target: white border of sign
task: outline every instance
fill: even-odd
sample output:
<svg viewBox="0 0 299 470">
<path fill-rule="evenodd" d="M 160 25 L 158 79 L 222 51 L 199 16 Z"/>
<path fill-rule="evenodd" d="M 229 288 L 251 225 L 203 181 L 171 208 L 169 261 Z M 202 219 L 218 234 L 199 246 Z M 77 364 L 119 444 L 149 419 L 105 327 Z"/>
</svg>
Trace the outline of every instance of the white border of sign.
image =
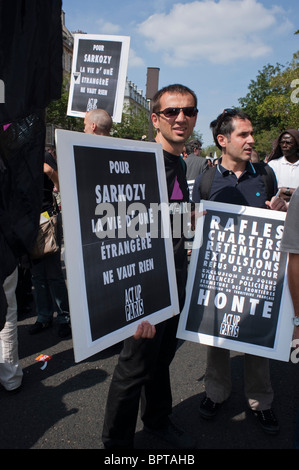
<svg viewBox="0 0 299 470">
<path fill-rule="evenodd" d="M 80 40 L 89 40 L 122 42 L 122 46 L 119 67 L 119 75 L 118 77 L 116 93 L 112 118 L 114 123 L 119 123 L 121 122 L 123 106 L 127 72 L 128 61 L 130 46 L 130 37 L 128 36 L 100 35 L 74 34 L 74 42 L 71 80 L 69 94 L 67 114 L 74 117 L 84 118 L 86 113 L 76 111 L 72 109 L 74 88 L 75 84 L 75 75 L 79 73 L 76 69 L 78 50 Z"/>
<path fill-rule="evenodd" d="M 185 304 L 181 314 L 177 333 L 177 337 L 186 340 L 249 354 L 285 361 L 289 361 L 293 329 L 293 306 L 289 291 L 286 270 L 285 272 L 276 337 L 274 347 L 270 348 L 232 340 L 225 337 L 216 337 L 188 330 L 186 328 L 189 312 L 192 312 L 191 297 L 194 286 L 194 280 L 198 262 L 199 252 L 202 242 L 203 229 L 205 221 L 205 216 L 198 218 L 193 246 L 188 275 Z M 199 206 L 199 211 L 214 211 L 212 210 L 241 214 L 270 219 L 285 220 L 286 213 L 264 209 L 213 202 L 214 201 L 203 201 Z"/>
<path fill-rule="evenodd" d="M 165 172 L 164 159 L 161 145 L 156 143 L 127 140 L 62 130 L 56 130 L 56 141 L 60 184 L 65 250 L 65 259 L 73 338 L 76 363 L 103 350 L 134 334 L 138 325 L 142 320 L 142 316 L 134 322 L 95 341 L 92 341 L 89 318 L 83 260 L 76 178 L 74 159 L 74 146 L 82 146 L 96 148 L 105 148 L 123 150 L 134 152 L 145 152 L 154 153 L 156 157 L 156 164 L 161 203 L 168 203 L 168 197 Z M 152 324 L 156 324 L 179 313 L 179 308 L 172 241 L 170 237 L 165 237 L 164 241 L 170 291 L 170 305 L 165 308 L 146 317 Z M 164 219 L 166 226 L 170 223 Z"/>
</svg>

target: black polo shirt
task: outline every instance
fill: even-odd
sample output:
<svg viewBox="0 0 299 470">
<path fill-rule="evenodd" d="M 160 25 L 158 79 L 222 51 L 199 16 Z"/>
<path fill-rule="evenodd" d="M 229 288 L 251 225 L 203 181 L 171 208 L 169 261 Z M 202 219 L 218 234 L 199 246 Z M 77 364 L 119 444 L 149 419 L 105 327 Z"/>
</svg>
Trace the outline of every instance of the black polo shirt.
<svg viewBox="0 0 299 470">
<path fill-rule="evenodd" d="M 221 160 L 220 158 L 216 168 L 215 175 L 211 186 L 209 200 L 219 202 L 262 208 L 267 208 L 264 201 L 268 200 L 266 188 L 262 176 L 258 173 L 256 171 L 251 162 L 247 162 L 246 168 L 240 177 L 238 179 L 232 171 L 228 170 L 221 165 Z M 195 202 L 200 202 L 201 198 L 200 189 L 202 178 L 205 178 L 206 172 L 198 176 L 195 181 L 193 190 L 192 199 Z"/>
</svg>

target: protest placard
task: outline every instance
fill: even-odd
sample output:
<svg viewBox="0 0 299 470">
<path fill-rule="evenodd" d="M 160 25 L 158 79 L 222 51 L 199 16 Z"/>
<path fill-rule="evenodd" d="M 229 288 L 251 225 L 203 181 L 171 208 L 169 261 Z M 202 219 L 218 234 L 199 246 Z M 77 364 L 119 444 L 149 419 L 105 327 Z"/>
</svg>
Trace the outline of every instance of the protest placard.
<svg viewBox="0 0 299 470">
<path fill-rule="evenodd" d="M 74 34 L 74 47 L 71 78 L 67 115 L 83 118 L 88 111 L 101 108 L 107 111 L 112 117 L 114 122 L 121 122 L 122 113 L 127 72 L 130 38 L 126 36 L 98 35 Z"/>
<path fill-rule="evenodd" d="M 292 319 L 293 309 L 288 287 L 286 272 L 287 255 L 279 250 L 284 228 L 285 213 L 274 211 L 207 201 L 203 201 L 201 209 L 207 211 L 206 215 L 198 220 L 189 271 L 186 302 L 180 318 L 178 337 L 212 346 L 216 346 L 240 352 L 288 361 L 293 329 Z"/>
<path fill-rule="evenodd" d="M 75 356 L 77 362 L 134 334 L 139 321 L 146 319 L 155 324 L 179 312 L 172 243 L 171 236 L 162 236 L 163 227 L 167 228 L 169 211 L 164 162 L 162 147 L 156 143 L 134 141 L 67 131 L 58 130 L 56 136 L 64 233 L 66 268 Z M 165 208 L 162 215 L 159 207 Z"/>
</svg>

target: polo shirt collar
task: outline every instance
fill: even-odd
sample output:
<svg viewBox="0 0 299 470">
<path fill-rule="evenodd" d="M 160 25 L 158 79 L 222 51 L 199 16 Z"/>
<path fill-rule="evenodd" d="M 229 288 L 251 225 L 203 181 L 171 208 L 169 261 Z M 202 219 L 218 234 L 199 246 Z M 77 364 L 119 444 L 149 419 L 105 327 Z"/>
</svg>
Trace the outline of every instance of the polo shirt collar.
<svg viewBox="0 0 299 470">
<path fill-rule="evenodd" d="M 287 160 L 285 156 L 282 156 L 282 163 L 283 165 L 287 165 L 298 166 L 299 164 L 299 158 L 296 162 L 292 163 Z"/>
<path fill-rule="evenodd" d="M 229 170 L 223 167 L 222 164 L 222 158 L 221 156 L 218 160 L 217 169 L 222 175 L 228 174 L 229 172 Z M 248 161 L 246 165 L 246 167 L 243 173 L 247 172 L 251 174 L 256 174 L 256 171 L 254 167 L 250 161 Z"/>
</svg>

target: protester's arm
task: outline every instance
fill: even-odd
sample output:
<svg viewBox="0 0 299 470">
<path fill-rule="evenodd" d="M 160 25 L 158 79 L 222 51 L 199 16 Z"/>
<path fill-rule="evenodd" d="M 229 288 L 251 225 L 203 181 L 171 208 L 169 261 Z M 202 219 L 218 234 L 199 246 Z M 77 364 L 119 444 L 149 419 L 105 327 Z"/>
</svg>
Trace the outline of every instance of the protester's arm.
<svg viewBox="0 0 299 470">
<path fill-rule="evenodd" d="M 46 163 L 44 163 L 44 173 L 50 178 L 54 185 L 57 189 L 59 192 L 59 184 L 58 171 L 53 169 L 51 166 Z"/>
<path fill-rule="evenodd" d="M 204 216 L 208 213 L 207 212 L 206 210 L 200 211 L 198 209 L 198 204 L 195 204 L 194 208 L 191 212 L 191 230 L 194 232 L 196 229 L 196 225 L 199 218 Z M 194 237 L 194 234 L 193 235 Z"/>
<path fill-rule="evenodd" d="M 136 332 L 133 337 L 137 340 L 137 339 L 144 338 L 152 339 L 155 335 L 156 331 L 155 326 L 151 324 L 147 321 L 142 321 L 138 326 Z"/>
</svg>

